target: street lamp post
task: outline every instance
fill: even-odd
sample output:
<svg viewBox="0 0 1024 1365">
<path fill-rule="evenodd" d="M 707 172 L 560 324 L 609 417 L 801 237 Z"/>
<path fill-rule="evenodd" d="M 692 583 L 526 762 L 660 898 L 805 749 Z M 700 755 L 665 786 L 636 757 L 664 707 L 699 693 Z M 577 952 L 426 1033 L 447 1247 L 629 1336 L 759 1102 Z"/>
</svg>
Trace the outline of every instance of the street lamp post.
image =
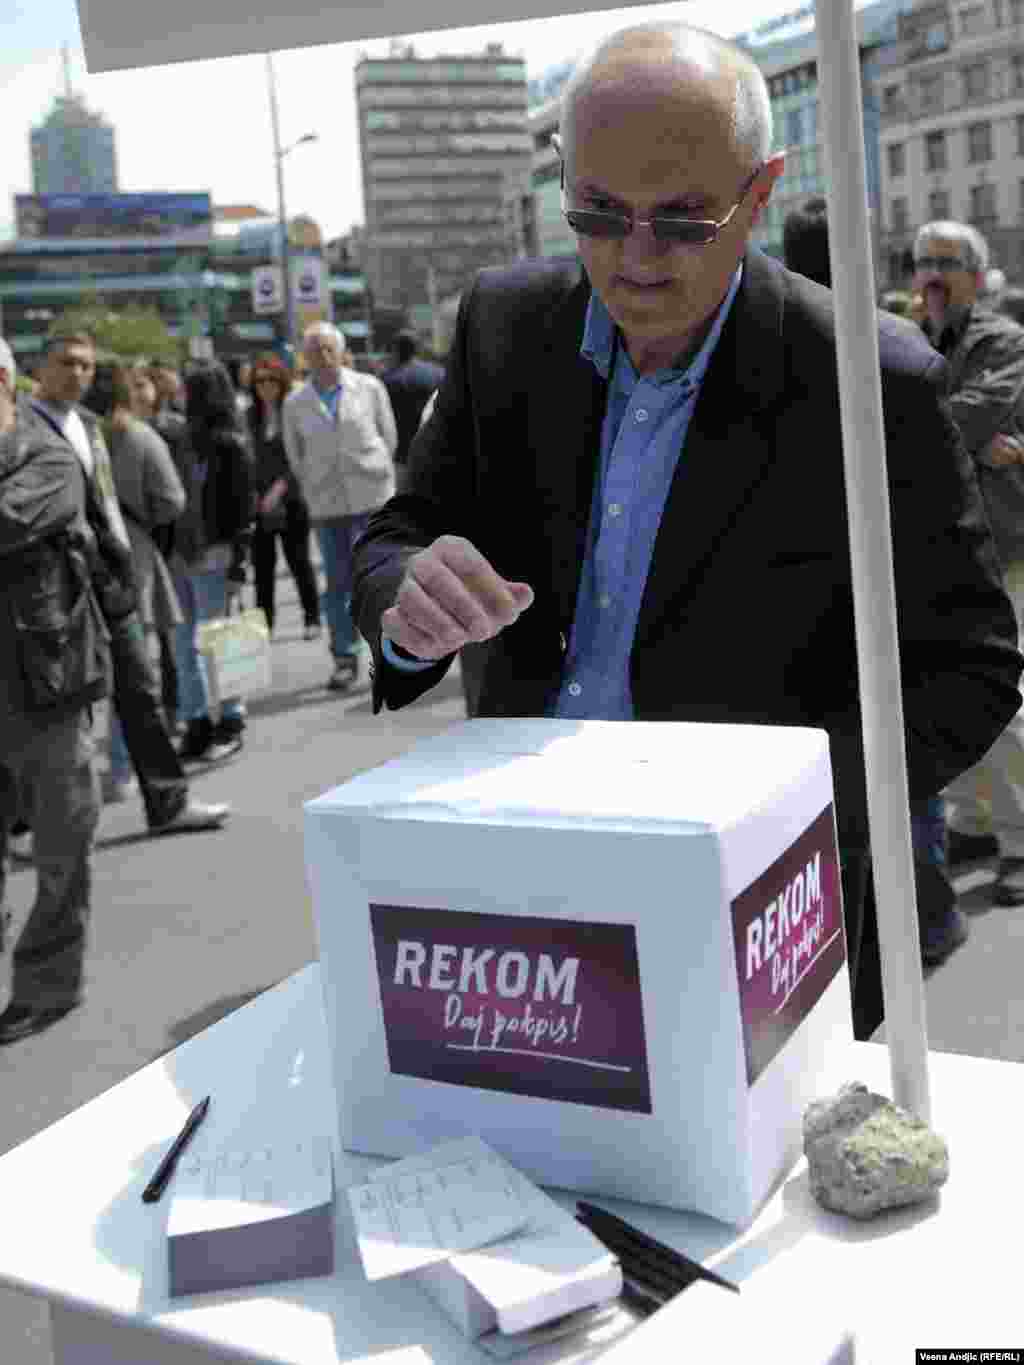
<svg viewBox="0 0 1024 1365">
<path fill-rule="evenodd" d="M 286 312 L 286 343 L 294 346 L 295 319 L 289 267 L 290 263 L 289 243 L 284 191 L 283 160 L 298 145 L 319 140 L 316 133 L 308 133 L 284 149 L 281 148 L 277 95 L 272 53 L 268 52 L 266 58 L 268 84 L 276 173 L 281 264 Z"/>
</svg>

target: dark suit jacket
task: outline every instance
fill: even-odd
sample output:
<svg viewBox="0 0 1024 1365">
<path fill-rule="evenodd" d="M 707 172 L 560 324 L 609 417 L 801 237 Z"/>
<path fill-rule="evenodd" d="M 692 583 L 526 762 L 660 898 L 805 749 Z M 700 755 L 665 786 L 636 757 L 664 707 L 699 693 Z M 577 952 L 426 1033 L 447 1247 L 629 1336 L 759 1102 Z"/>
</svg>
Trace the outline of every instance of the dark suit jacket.
<svg viewBox="0 0 1024 1365">
<path fill-rule="evenodd" d="M 381 376 L 392 404 L 398 432 L 398 441 L 394 457 L 396 464 L 404 464 L 408 458 L 411 444 L 417 432 L 423 411 L 432 393 L 439 388 L 444 378 L 444 370 L 435 364 L 415 358 L 391 369 Z"/>
<path fill-rule="evenodd" d="M 840 844 L 846 852 L 867 847 L 867 819 L 832 294 L 753 249 L 747 254 L 742 282 L 706 376 L 660 524 L 631 655 L 632 696 L 639 719 L 814 726 L 830 733 Z M 507 578 L 531 584 L 536 602 L 490 644 L 479 703 L 480 715 L 541 716 L 559 691 L 579 580 L 607 388 L 579 351 L 590 287 L 580 267 L 528 261 L 511 269 L 484 272 L 463 298 L 446 380 L 431 419 L 413 443 L 404 491 L 376 513 L 356 555 L 355 611 L 360 629 L 375 649 L 374 706 L 398 708 L 437 683 L 451 660 L 417 675 L 401 674 L 379 658 L 380 615 L 394 600 L 408 557 L 444 532 L 467 537 Z M 902 319 L 879 314 L 879 336 L 911 798 L 933 795 L 983 755 L 1020 706 L 1017 634 L 973 470 L 944 399 L 945 361 Z"/>
</svg>

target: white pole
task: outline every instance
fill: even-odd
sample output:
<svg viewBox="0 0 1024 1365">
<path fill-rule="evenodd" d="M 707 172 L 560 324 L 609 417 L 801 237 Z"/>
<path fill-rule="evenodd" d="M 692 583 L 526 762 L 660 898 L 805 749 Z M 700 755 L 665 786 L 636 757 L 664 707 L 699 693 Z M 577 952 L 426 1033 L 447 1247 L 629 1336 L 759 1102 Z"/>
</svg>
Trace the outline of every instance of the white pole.
<svg viewBox="0 0 1024 1365">
<path fill-rule="evenodd" d="M 278 226 L 283 284 L 285 299 L 286 333 L 285 342 L 293 347 L 295 338 L 295 320 L 290 267 L 289 239 L 284 196 L 283 161 L 284 154 L 281 148 L 277 95 L 272 52 L 265 55 L 276 174 L 278 206 Z"/>
<path fill-rule="evenodd" d="M 828 184 L 827 201 L 835 305 L 842 433 L 847 496 L 870 833 L 876 893 L 887 1033 L 894 1101 L 927 1122 L 930 1115 L 925 1009 L 912 854 L 879 360 L 874 278 L 869 227 L 858 45 L 851 0 L 815 0 L 819 78 Z"/>
</svg>

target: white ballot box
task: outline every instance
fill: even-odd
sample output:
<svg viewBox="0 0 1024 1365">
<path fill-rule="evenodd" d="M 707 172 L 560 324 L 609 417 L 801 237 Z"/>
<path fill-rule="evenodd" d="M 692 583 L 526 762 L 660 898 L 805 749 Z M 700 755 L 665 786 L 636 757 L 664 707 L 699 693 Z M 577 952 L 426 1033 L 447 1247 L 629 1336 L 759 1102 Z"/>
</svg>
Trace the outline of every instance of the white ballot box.
<svg viewBox="0 0 1024 1365">
<path fill-rule="evenodd" d="M 825 731 L 780 727 L 498 719 L 466 721 L 306 805 L 306 855 L 317 921 L 329 1045 L 344 1148 L 402 1158 L 450 1138 L 477 1134 L 540 1183 L 699 1212 L 742 1226 L 800 1154 L 804 1105 L 841 1083 L 852 1030 L 828 744 Z"/>
</svg>

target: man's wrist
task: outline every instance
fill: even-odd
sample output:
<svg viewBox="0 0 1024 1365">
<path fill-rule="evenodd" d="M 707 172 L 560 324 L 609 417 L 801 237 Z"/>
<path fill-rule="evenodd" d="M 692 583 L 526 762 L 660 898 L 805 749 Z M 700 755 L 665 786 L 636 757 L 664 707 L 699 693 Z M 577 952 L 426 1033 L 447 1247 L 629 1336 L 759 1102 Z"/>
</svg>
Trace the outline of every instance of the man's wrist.
<svg viewBox="0 0 1024 1365">
<path fill-rule="evenodd" d="M 386 662 L 402 672 L 414 673 L 426 670 L 433 666 L 438 661 L 424 660 L 406 650 L 388 637 L 381 634 L 381 654 Z"/>
</svg>

